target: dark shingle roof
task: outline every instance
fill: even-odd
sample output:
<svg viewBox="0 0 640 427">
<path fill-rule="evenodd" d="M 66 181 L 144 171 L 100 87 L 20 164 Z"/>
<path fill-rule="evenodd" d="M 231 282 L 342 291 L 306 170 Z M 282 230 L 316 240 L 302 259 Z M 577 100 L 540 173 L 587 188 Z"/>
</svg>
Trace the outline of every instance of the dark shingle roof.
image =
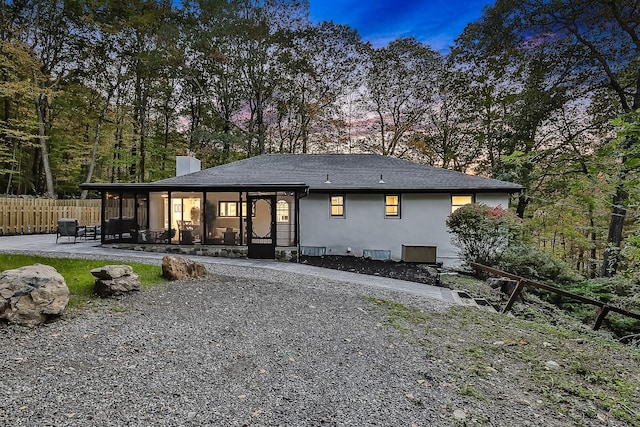
<svg viewBox="0 0 640 427">
<path fill-rule="evenodd" d="M 340 190 L 363 191 L 445 191 L 468 190 L 511 192 L 519 191 L 522 187 L 513 183 L 469 175 L 441 168 L 423 165 L 391 157 L 369 154 L 345 154 L 311 155 L 280 154 L 258 156 L 211 168 L 202 171 L 158 181 L 153 185 L 185 185 L 240 186 L 265 185 L 306 184 L 312 192 L 328 192 Z M 330 183 L 325 183 L 328 174 Z M 380 183 L 381 174 L 384 183 Z"/>
</svg>

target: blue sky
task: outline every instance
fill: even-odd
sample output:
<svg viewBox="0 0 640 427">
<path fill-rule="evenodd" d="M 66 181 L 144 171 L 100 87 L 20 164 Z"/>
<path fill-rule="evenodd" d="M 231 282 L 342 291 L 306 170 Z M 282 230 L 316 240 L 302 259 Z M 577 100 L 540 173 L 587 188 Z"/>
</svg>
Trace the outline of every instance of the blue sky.
<svg viewBox="0 0 640 427">
<path fill-rule="evenodd" d="M 332 20 L 336 23 L 349 25 L 357 29 L 364 40 L 369 41 L 376 47 L 384 46 L 394 39 L 405 36 L 414 36 L 417 40 L 427 43 L 435 50 L 446 51 L 467 24 L 474 21 L 480 17 L 484 6 L 494 2 L 489 0 L 310 0 L 311 20 L 315 22 Z"/>
</svg>

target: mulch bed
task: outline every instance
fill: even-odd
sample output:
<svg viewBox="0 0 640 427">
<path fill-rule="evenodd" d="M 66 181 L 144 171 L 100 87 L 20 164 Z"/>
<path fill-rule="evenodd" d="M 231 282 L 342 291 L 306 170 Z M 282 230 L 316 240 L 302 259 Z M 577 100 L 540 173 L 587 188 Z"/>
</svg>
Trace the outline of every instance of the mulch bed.
<svg viewBox="0 0 640 427">
<path fill-rule="evenodd" d="M 377 260 L 351 256 L 324 255 L 319 257 L 313 256 L 300 256 L 300 262 L 311 265 L 338 270 L 385 277 L 427 284 L 437 286 L 441 286 L 437 273 L 435 274 L 435 269 L 424 264 Z"/>
</svg>

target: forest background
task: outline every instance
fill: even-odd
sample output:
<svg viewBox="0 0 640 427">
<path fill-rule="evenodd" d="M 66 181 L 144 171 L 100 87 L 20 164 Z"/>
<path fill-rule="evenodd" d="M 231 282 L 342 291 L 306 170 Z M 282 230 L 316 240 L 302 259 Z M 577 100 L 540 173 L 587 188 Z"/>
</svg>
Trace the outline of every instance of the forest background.
<svg viewBox="0 0 640 427">
<path fill-rule="evenodd" d="M 481 19 L 468 25 L 448 52 L 438 52 L 412 38 L 399 38 L 380 48 L 363 41 L 354 28 L 329 22 L 311 23 L 307 1 L 269 0 L 184 1 L 0 0 L 0 193 L 63 198 L 88 197 L 78 186 L 84 182 L 148 182 L 174 175 L 176 155 L 193 154 L 209 167 L 264 153 L 376 153 L 515 182 L 526 188 L 513 204 L 530 242 L 570 263 L 585 275 L 639 274 L 640 268 L 639 186 L 640 152 L 640 5 L 632 0 L 500 0 L 484 10 Z"/>
</svg>

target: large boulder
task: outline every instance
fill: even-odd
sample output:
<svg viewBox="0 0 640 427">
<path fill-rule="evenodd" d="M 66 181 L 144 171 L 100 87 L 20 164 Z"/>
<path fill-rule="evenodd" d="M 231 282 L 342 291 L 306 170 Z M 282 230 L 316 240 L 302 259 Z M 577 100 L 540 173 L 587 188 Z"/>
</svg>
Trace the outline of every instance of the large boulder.
<svg viewBox="0 0 640 427">
<path fill-rule="evenodd" d="M 61 314 L 69 302 L 69 290 L 63 277 L 52 266 L 38 264 L 4 271 L 0 274 L 0 318 L 6 319 L 10 322 L 30 327 L 40 325 L 53 316 Z"/>
<path fill-rule="evenodd" d="M 168 255 L 163 257 L 162 262 L 162 273 L 164 277 L 170 280 L 178 280 L 190 278 L 204 277 L 208 274 L 203 264 L 181 257 Z"/>
<path fill-rule="evenodd" d="M 130 292 L 140 290 L 140 283 L 138 275 L 134 273 L 132 267 L 128 265 L 106 265 L 91 270 L 91 274 L 96 278 L 94 286 L 94 293 L 102 297 L 109 297 L 120 296 Z"/>
</svg>

